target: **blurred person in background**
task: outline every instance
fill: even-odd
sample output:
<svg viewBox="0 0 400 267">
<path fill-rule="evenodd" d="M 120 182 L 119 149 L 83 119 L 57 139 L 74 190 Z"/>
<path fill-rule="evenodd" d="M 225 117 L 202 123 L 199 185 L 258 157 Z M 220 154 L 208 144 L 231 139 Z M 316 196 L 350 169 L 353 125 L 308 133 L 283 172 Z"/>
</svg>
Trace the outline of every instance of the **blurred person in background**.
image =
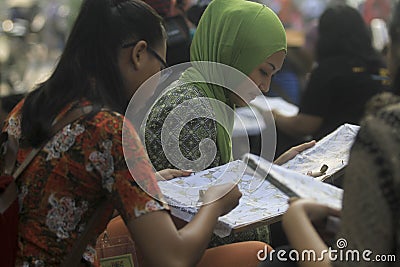
<svg viewBox="0 0 400 267">
<path fill-rule="evenodd" d="M 160 16 L 164 18 L 170 16 L 172 7 L 172 0 L 142 0 L 145 2 L 153 8 Z"/>
<path fill-rule="evenodd" d="M 326 9 L 319 20 L 317 45 L 315 49 L 317 66 L 313 70 L 300 102 L 299 113 L 295 116 L 289 117 L 273 111 L 277 129 L 282 133 L 292 138 L 294 144 L 307 138 L 320 139 L 344 123 L 358 124 L 363 114 L 366 102 L 376 94 L 389 89 L 387 70 L 382 56 L 373 49 L 370 34 L 367 27 L 360 14 L 356 9 L 346 5 L 334 5 Z M 287 147 L 292 146 L 288 143 Z"/>
<path fill-rule="evenodd" d="M 193 5 L 192 1 L 186 0 L 142 0 L 144 1 L 155 9 L 160 16 L 164 18 L 167 35 L 167 58 L 166 62 L 171 66 L 181 63 L 188 62 L 190 59 L 189 52 L 190 54 L 190 46 L 193 32 L 195 27 L 187 17 L 187 10 Z"/>
<path fill-rule="evenodd" d="M 363 4 L 362 2 L 361 11 L 364 19 L 367 24 L 369 25 L 373 19 L 378 18 L 382 19 L 386 22 L 388 22 L 390 17 L 391 12 L 392 4 L 393 1 L 389 0 L 366 0 Z"/>
<path fill-rule="evenodd" d="M 198 24 L 202 15 L 207 7 L 211 0 L 198 0 L 196 4 L 191 6 L 188 10 L 187 13 L 188 19 L 197 27 Z"/>
<path fill-rule="evenodd" d="M 279 0 L 280 8 L 278 14 L 278 15 L 282 22 L 285 28 L 285 29 L 298 30 L 302 30 L 304 25 L 303 24 L 303 16 L 297 6 L 294 0 Z"/>
</svg>

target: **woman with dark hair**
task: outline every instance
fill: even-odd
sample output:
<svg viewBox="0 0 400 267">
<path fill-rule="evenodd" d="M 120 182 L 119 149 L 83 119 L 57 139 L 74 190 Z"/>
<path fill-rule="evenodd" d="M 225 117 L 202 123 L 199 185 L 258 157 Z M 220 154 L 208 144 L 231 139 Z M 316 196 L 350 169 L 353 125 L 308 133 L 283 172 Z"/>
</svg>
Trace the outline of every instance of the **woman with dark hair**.
<svg viewBox="0 0 400 267">
<path fill-rule="evenodd" d="M 43 147 L 16 181 L 20 206 L 18 229 L 18 246 L 15 266 L 59 266 L 73 250 L 82 256 L 76 246 L 92 218 L 98 221 L 98 227 L 94 227 L 90 237 L 93 242 L 104 229 L 115 208 L 122 217 L 145 261 L 144 266 L 192 266 L 201 260 L 205 262 L 213 260 L 232 266 L 232 260 L 242 266 L 254 266 L 257 261 L 255 256 L 257 251 L 264 248 L 265 243 L 253 242 L 237 246 L 240 253 L 232 252 L 231 247 L 211 251 L 203 256 L 218 218 L 233 209 L 238 203 L 241 194 L 234 184 L 224 184 L 209 188 L 203 198 L 203 205 L 193 220 L 180 230 L 176 229 L 168 212 L 147 156 L 132 125 L 123 116 L 129 100 L 142 83 L 165 66 L 166 42 L 162 19 L 147 4 L 139 0 L 114 1 L 104 0 L 85 0 L 59 62 L 51 77 L 19 103 L 8 117 L 3 132 L 19 141 L 16 166 L 21 165 L 32 149 Z M 51 128 L 55 121 L 61 121 L 78 109 L 92 108 L 91 113 L 67 125 L 54 135 Z M 93 261 L 94 249 L 89 243 L 83 257 L 87 261 Z M 106 206 L 98 217 L 94 215 L 103 199 L 107 199 Z M 219 251 L 233 253 L 235 257 L 222 257 L 217 261 Z M 1 168 L 6 165 L 2 159 Z M 80 256 L 74 259 L 80 261 Z"/>
<path fill-rule="evenodd" d="M 381 56 L 372 48 L 371 38 L 367 27 L 358 11 L 350 6 L 342 5 L 328 7 L 319 19 L 318 38 L 316 49 L 317 66 L 311 73 L 310 79 L 302 96 L 299 108 L 299 112 L 296 116 L 288 117 L 273 111 L 277 129 L 284 134 L 296 139 L 301 139 L 310 135 L 316 139 L 320 139 L 344 123 L 358 124 L 363 114 L 366 102 L 374 95 L 388 89 L 387 70 Z"/>
<path fill-rule="evenodd" d="M 341 213 L 341 223 L 332 249 L 328 250 L 328 246 L 319 234 L 320 228 L 314 228 L 314 225 L 326 226 L 327 216 L 337 216 L 340 212 L 309 200 L 299 200 L 293 201 L 283 218 L 283 225 L 291 245 L 301 254 L 304 250 L 313 251 L 319 260 L 302 259 L 298 264 L 303 267 L 348 266 L 397 266 L 400 258 L 400 209 L 400 141 L 399 137 L 400 129 L 400 87 L 397 82 L 400 76 L 399 66 L 400 60 L 400 4 L 396 5 L 390 29 L 391 44 L 389 50 L 389 61 L 390 71 L 394 84 L 393 88 L 394 94 L 384 93 L 373 98 L 369 105 L 375 108 L 368 110 L 352 148 L 348 166 L 345 172 L 343 206 Z M 276 266 L 266 262 L 264 266 Z"/>
</svg>

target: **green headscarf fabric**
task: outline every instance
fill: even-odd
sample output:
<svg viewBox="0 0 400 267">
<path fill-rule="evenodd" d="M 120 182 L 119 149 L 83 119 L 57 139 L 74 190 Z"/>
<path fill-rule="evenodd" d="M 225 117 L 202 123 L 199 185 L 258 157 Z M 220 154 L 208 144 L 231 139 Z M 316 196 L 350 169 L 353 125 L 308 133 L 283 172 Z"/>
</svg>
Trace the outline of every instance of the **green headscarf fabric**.
<svg viewBox="0 0 400 267">
<path fill-rule="evenodd" d="M 232 67 L 248 75 L 269 56 L 278 51 L 287 50 L 285 30 L 277 15 L 267 7 L 258 3 L 241 0 L 213 0 L 206 9 L 200 21 L 192 42 L 190 53 L 191 61 L 208 61 L 221 63 Z M 217 145 L 221 155 L 221 163 L 224 164 L 232 160 L 232 147 L 231 138 L 234 118 L 228 115 L 225 109 L 218 105 L 214 110 L 215 116 L 226 126 L 226 130 L 221 125 L 217 123 Z M 219 74 L 218 80 L 232 79 L 235 77 L 223 77 L 223 73 L 214 72 L 214 70 L 197 68 L 195 64 L 183 73 L 181 79 L 186 82 L 203 80 Z M 204 91 L 208 98 L 216 99 L 234 108 L 233 104 L 229 101 L 226 89 L 218 85 L 203 83 L 196 83 L 197 87 Z"/>
</svg>

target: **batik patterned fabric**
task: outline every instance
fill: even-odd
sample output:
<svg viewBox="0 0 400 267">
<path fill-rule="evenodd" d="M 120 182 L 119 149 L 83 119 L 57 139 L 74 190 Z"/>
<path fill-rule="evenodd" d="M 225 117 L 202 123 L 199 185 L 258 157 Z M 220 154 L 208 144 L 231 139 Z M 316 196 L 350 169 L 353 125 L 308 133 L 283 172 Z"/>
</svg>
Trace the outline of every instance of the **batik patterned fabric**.
<svg viewBox="0 0 400 267">
<path fill-rule="evenodd" d="M 171 85 L 169 90 L 156 103 L 153 107 L 148 117 L 144 131 L 145 141 L 145 146 L 151 162 L 156 170 L 160 170 L 170 168 L 191 169 L 197 171 L 221 165 L 220 162 L 220 153 L 217 149 L 215 157 L 208 165 L 201 161 L 193 163 L 201 157 L 199 145 L 202 140 L 211 139 L 216 145 L 217 139 L 217 133 L 216 122 L 210 118 L 216 117 L 212 112 L 211 103 L 205 99 L 206 95 L 193 85 L 187 84 L 182 84 L 178 82 Z M 175 142 L 162 142 L 162 131 L 163 127 L 168 127 L 168 133 L 174 134 L 179 139 Z M 191 161 L 188 165 L 184 165 L 179 159 L 179 152 L 182 152 L 183 157 Z M 194 119 L 189 121 L 182 129 L 178 129 L 182 120 L 189 117 Z M 185 101 L 190 101 L 191 105 L 195 103 L 196 107 L 187 107 L 180 109 L 176 107 L 185 105 Z M 165 151 L 172 152 L 167 158 Z M 174 162 L 183 165 L 177 166 Z M 179 149 L 175 144 L 179 144 Z"/>
<path fill-rule="evenodd" d="M 165 155 L 164 150 L 168 151 L 169 143 L 162 143 L 161 138 L 162 128 L 166 119 L 172 110 L 176 110 L 176 107 L 187 101 L 195 99 L 202 99 L 207 97 L 204 93 L 195 86 L 190 84 L 184 84 L 179 81 L 170 85 L 170 90 L 159 99 L 153 107 L 148 117 L 144 131 L 145 143 L 146 150 L 155 169 L 160 170 L 167 168 L 171 168 L 192 169 L 196 171 L 212 168 L 222 165 L 221 161 L 220 152 L 217 145 L 216 156 L 209 166 L 198 168 L 198 166 L 205 165 L 201 162 L 197 165 L 193 164 L 186 166 L 174 166 Z M 210 111 L 212 110 L 210 102 L 205 99 L 196 101 L 197 105 L 194 109 L 182 109 L 186 112 L 182 114 L 176 113 L 174 117 L 177 125 L 179 121 L 188 116 L 198 118 L 192 120 L 176 133 L 179 133 L 179 150 L 185 158 L 193 161 L 198 160 L 200 156 L 199 143 L 205 139 L 211 139 L 216 145 L 217 141 L 217 132 L 216 121 L 209 119 L 216 116 Z M 213 235 L 209 246 L 212 247 L 236 242 L 257 240 L 265 242 L 269 242 L 269 230 L 268 226 L 263 226 L 246 231 L 235 233 L 223 238 Z M 171 153 L 172 161 L 175 155 Z M 170 149 L 177 149 L 173 147 Z"/>
<path fill-rule="evenodd" d="M 99 219 L 101 225 L 93 238 L 94 243 L 98 234 L 104 230 L 113 210 L 117 209 L 125 220 L 129 220 L 147 213 L 168 208 L 167 206 L 153 199 L 147 192 L 159 199 L 162 197 L 144 149 L 133 127 L 128 123 L 124 123 L 124 117 L 117 113 L 101 109 L 95 116 L 80 119 L 66 126 L 48 141 L 45 146 L 22 174 L 17 182 L 19 189 L 20 212 L 19 235 L 19 247 L 17 259 L 17 266 L 59 266 L 61 260 L 65 258 L 82 232 L 95 211 L 98 205 L 105 196 L 109 197 L 110 204 Z M 3 130 L 19 138 L 21 134 L 21 110 L 23 103 L 22 101 L 13 111 L 7 120 Z M 18 152 L 17 165 L 22 163 L 29 152 L 30 148 L 21 147 Z M 83 258 L 93 261 L 95 251 L 92 246 L 88 246 Z M 125 154 L 133 167 L 130 171 L 124 159 L 123 146 Z M 78 106 L 90 105 L 89 102 L 82 101 Z M 73 108 L 70 104 L 61 114 Z M 126 131 L 124 137 L 129 137 L 122 140 L 122 131 Z"/>
</svg>

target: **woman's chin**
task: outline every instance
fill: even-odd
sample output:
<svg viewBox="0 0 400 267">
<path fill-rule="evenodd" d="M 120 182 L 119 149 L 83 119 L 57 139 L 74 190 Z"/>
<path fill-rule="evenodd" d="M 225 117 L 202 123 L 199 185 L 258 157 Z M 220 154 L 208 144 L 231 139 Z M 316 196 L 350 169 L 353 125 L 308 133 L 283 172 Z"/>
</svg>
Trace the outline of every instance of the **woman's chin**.
<svg viewBox="0 0 400 267">
<path fill-rule="evenodd" d="M 239 100 L 235 101 L 235 106 L 238 107 L 247 107 L 248 105 L 248 103 L 245 103 L 247 102 L 241 99 L 237 99 Z"/>
</svg>

